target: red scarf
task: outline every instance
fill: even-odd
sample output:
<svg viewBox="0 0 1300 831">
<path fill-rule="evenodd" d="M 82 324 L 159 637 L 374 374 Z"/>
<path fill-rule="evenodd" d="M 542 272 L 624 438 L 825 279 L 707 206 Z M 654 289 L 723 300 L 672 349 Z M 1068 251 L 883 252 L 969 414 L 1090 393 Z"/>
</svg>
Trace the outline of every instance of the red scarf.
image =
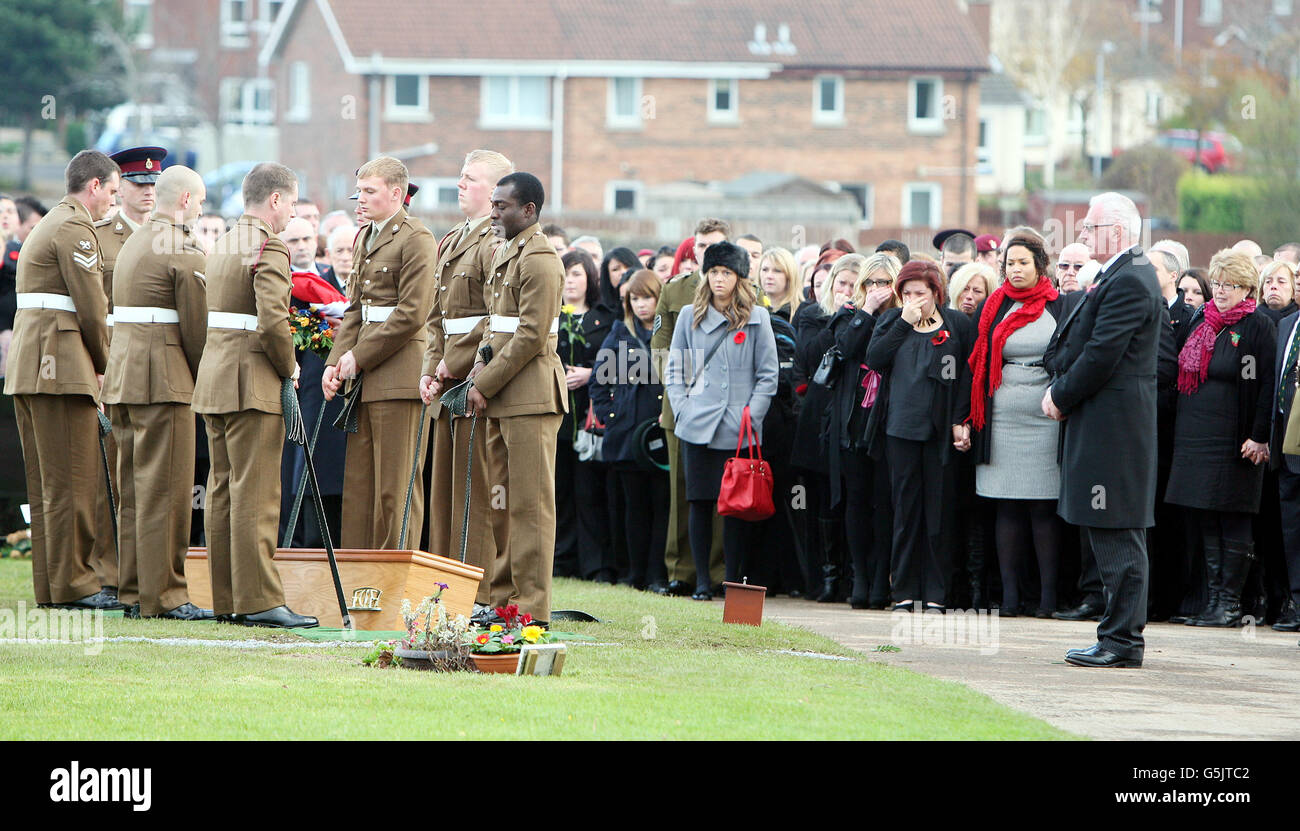
<svg viewBox="0 0 1300 831">
<path fill-rule="evenodd" d="M 1041 276 L 1035 285 L 1025 289 L 1018 289 L 1008 282 L 994 291 L 984 304 L 978 326 L 977 347 L 968 361 L 973 374 L 972 385 L 971 420 L 976 430 L 985 427 L 985 398 L 992 395 L 1002 384 L 1002 352 L 1007 339 L 1017 330 L 1038 319 L 1044 311 L 1047 302 L 1055 300 L 1059 295 L 1046 276 Z M 993 322 L 1005 297 L 1022 302 L 1022 307 L 1008 314 L 994 329 Z M 981 347 L 989 336 L 990 329 L 993 333 L 991 354 Z"/>
<path fill-rule="evenodd" d="M 1207 377 L 1209 364 L 1212 357 L 1216 338 L 1223 328 L 1233 325 L 1255 311 L 1257 305 L 1254 299 L 1249 297 L 1225 312 L 1221 312 L 1211 299 L 1202 305 L 1204 319 L 1186 342 L 1179 355 L 1178 392 L 1189 395 L 1195 392 Z"/>
</svg>

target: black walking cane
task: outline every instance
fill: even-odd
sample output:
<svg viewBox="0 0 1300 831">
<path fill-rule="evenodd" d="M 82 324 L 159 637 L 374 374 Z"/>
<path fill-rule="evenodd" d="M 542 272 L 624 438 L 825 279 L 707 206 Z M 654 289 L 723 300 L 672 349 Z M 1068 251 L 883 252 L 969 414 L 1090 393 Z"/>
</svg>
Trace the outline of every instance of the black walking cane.
<svg viewBox="0 0 1300 831">
<path fill-rule="evenodd" d="M 354 625 L 347 607 L 330 533 L 326 523 L 323 503 L 319 490 L 311 449 L 306 446 L 306 430 L 302 421 L 300 407 L 293 379 L 287 378 L 282 381 L 281 402 L 287 440 L 304 447 L 307 481 L 311 491 L 319 528 L 325 546 L 344 629 L 354 630 Z"/>
<path fill-rule="evenodd" d="M 111 421 L 103 411 L 97 409 L 98 423 L 98 436 L 109 504 L 111 524 L 113 535 L 114 550 L 118 558 L 120 567 L 120 549 L 118 539 L 118 519 L 111 475 L 111 471 L 106 448 L 105 437 L 111 434 L 112 430 Z"/>
</svg>

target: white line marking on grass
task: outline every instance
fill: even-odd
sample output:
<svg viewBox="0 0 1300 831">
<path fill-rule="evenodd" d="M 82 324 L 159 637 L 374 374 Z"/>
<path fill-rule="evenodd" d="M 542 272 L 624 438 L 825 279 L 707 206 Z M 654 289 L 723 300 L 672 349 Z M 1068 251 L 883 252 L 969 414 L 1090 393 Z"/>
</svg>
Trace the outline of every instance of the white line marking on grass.
<svg viewBox="0 0 1300 831">
<path fill-rule="evenodd" d="M 351 647 L 371 647 L 374 642 L 367 641 L 291 642 L 274 642 L 251 639 L 231 640 L 184 638 L 153 638 L 117 636 L 119 637 L 93 638 L 77 641 L 21 639 L 0 639 L 0 645 L 21 644 L 41 645 L 56 644 L 113 643 L 147 643 L 168 646 L 198 646 L 211 647 L 218 646 L 235 649 L 253 649 L 260 648 L 283 649 Z"/>
<path fill-rule="evenodd" d="M 783 649 L 781 650 L 767 650 L 777 654 L 786 654 L 800 657 L 839 661 L 852 661 L 853 659 L 849 657 L 832 655 L 828 654 L 813 652 Z"/>
</svg>

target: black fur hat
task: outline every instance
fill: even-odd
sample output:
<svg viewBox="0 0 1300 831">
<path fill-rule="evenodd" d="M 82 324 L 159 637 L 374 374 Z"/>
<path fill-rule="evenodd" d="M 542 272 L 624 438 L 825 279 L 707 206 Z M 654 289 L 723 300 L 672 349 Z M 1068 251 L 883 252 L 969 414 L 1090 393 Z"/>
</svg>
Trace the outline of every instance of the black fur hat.
<svg viewBox="0 0 1300 831">
<path fill-rule="evenodd" d="M 750 259 L 748 251 L 730 242 L 724 240 L 709 246 L 705 251 L 700 271 L 702 275 L 706 275 L 714 266 L 723 266 L 733 271 L 741 278 L 748 278 Z"/>
</svg>

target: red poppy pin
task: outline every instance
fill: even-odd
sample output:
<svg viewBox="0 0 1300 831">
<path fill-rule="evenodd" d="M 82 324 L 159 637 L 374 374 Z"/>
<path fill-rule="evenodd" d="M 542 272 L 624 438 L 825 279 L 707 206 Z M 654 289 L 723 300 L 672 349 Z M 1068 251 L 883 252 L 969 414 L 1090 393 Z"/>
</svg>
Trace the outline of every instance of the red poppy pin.
<svg viewBox="0 0 1300 831">
<path fill-rule="evenodd" d="M 949 335 L 948 330 L 941 330 L 931 338 L 932 345 L 939 346 L 948 340 Z"/>
<path fill-rule="evenodd" d="M 742 344 L 745 340 L 746 336 L 743 331 L 738 331 L 735 335 L 733 340 L 737 345 Z"/>
<path fill-rule="evenodd" d="M 1230 337 L 1233 347 L 1237 347 L 1239 343 L 1241 337 L 1240 333 L 1236 332 L 1231 332 Z"/>
</svg>

